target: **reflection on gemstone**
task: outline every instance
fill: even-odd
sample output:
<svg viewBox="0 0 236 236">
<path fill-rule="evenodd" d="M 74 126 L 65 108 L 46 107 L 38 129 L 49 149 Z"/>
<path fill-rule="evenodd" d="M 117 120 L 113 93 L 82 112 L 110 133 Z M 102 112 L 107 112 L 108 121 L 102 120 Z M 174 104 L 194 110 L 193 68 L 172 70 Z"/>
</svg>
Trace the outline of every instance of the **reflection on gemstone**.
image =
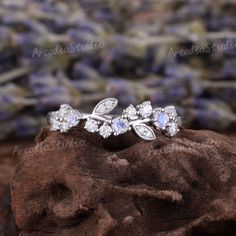
<svg viewBox="0 0 236 236">
<path fill-rule="evenodd" d="M 127 119 L 123 119 L 123 118 L 118 117 L 112 120 L 112 127 L 114 131 L 114 132 L 116 135 L 125 133 L 128 129 L 129 127 L 129 123 Z"/>
<path fill-rule="evenodd" d="M 157 128 L 162 129 L 164 129 L 168 123 L 169 121 L 169 116 L 164 112 L 160 112 L 156 114 L 154 114 L 154 120 L 155 120 L 154 124 L 155 124 Z"/>
<path fill-rule="evenodd" d="M 79 122 L 79 114 L 77 114 L 72 112 L 66 115 L 66 119 L 67 123 L 71 126 L 76 126 Z"/>
<path fill-rule="evenodd" d="M 135 117 L 137 113 L 137 112 L 136 108 L 132 105 L 130 105 L 124 110 L 123 114 L 127 117 L 131 119 Z"/>
<path fill-rule="evenodd" d="M 169 123 L 169 124 L 166 130 L 167 130 L 167 134 L 170 136 L 172 136 L 176 135 L 179 130 L 178 129 L 178 125 L 174 122 L 173 122 Z"/>
<path fill-rule="evenodd" d="M 144 124 L 138 124 L 134 126 L 134 128 L 136 132 L 137 135 L 142 138 L 146 140 L 154 140 L 156 138 L 155 134 L 151 128 Z"/>
<path fill-rule="evenodd" d="M 51 130 L 54 131 L 60 130 L 62 132 L 67 132 L 70 128 L 75 126 L 79 123 L 81 116 L 80 112 L 71 108 L 69 105 L 65 104 L 64 104 L 62 105 L 61 105 L 59 110 L 55 112 L 51 112 L 49 116 L 49 120 L 51 125 Z"/>
<path fill-rule="evenodd" d="M 100 135 L 104 138 L 105 138 L 109 137 L 112 133 L 112 129 L 108 124 L 104 124 L 100 127 L 99 131 Z"/>
<path fill-rule="evenodd" d="M 90 132 L 95 133 L 98 129 L 98 122 L 97 121 L 92 119 L 88 119 L 85 124 L 85 129 L 89 131 Z"/>
<path fill-rule="evenodd" d="M 60 129 L 62 133 L 63 132 L 67 132 L 68 131 L 70 127 L 69 127 L 68 123 L 64 122 L 62 122 L 61 125 Z"/>
<path fill-rule="evenodd" d="M 51 131 L 55 131 L 60 130 L 60 122 L 55 119 L 51 117 L 50 118 L 51 128 L 50 129 Z"/>
<path fill-rule="evenodd" d="M 153 110 L 150 102 L 149 101 L 145 101 L 147 102 L 142 102 L 144 103 L 140 104 L 139 111 L 140 115 L 144 118 L 145 118 L 149 117 L 152 113 Z"/>
<path fill-rule="evenodd" d="M 174 118 L 178 117 L 177 116 L 177 113 L 175 107 L 171 105 L 170 106 L 166 106 L 165 108 L 165 112 L 170 116 Z"/>
</svg>

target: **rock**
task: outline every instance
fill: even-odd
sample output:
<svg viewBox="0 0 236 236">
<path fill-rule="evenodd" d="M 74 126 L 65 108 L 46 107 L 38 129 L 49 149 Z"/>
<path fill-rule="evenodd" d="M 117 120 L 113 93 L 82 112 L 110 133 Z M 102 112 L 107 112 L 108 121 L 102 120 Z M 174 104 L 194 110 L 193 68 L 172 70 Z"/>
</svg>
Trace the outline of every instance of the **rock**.
<svg viewBox="0 0 236 236">
<path fill-rule="evenodd" d="M 19 234 L 16 227 L 15 222 L 11 208 L 10 187 L 10 182 L 14 172 L 15 168 L 19 162 L 19 157 L 21 153 L 25 150 L 29 149 L 32 144 L 31 142 L 24 139 L 24 140 L 10 140 L 0 143 L 0 236 L 16 236 Z"/>
<path fill-rule="evenodd" d="M 225 136 L 209 131 L 182 130 L 178 135 L 172 138 L 157 134 L 157 139 L 153 141 L 146 141 L 136 138 L 131 132 L 118 136 L 104 139 L 97 134 L 91 134 L 81 127 L 72 129 L 69 133 L 50 132 L 48 128 L 44 128 L 37 137 L 37 143 L 32 152 L 27 154 L 16 170 L 11 186 L 12 208 L 15 215 L 16 223 L 21 231 L 21 236 L 46 235 L 98 236 L 107 235 L 114 236 L 195 235 L 234 235 L 236 230 L 236 145 L 232 140 Z"/>
</svg>

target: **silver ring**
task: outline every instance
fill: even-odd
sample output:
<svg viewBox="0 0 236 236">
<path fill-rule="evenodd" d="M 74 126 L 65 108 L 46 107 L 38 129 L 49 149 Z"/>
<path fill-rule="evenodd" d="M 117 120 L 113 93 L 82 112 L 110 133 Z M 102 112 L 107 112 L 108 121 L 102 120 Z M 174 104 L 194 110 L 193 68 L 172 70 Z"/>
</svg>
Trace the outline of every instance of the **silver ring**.
<svg viewBox="0 0 236 236">
<path fill-rule="evenodd" d="M 179 129 L 182 124 L 181 119 L 177 114 L 175 107 L 171 105 L 171 106 L 153 108 L 150 101 L 146 101 L 136 106 L 130 105 L 123 111 L 121 115 L 112 115 L 110 114 L 118 104 L 118 100 L 115 98 L 106 98 L 98 103 L 91 114 L 86 113 L 82 113 L 78 110 L 72 108 L 70 105 L 66 104 L 61 105 L 59 111 L 49 112 L 49 122 L 51 126 L 50 130 L 53 131 L 68 132 L 73 127 L 77 126 L 81 120 L 86 120 L 84 128 L 91 133 L 99 133 L 103 138 L 107 138 L 111 135 L 118 135 L 123 134 L 130 130 L 134 131 L 140 138 L 147 140 L 152 140 L 157 139 L 153 129 L 160 130 L 169 137 L 176 135 L 179 131 Z"/>
</svg>

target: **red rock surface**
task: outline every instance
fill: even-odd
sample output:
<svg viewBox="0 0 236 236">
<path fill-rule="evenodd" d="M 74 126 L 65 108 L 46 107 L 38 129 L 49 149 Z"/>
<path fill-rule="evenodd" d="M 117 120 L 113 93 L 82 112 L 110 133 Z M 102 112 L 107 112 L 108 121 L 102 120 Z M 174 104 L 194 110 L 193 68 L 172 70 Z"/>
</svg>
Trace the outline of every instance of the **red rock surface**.
<svg viewBox="0 0 236 236">
<path fill-rule="evenodd" d="M 7 236 L 13 236 L 18 235 L 13 216 L 11 209 L 10 188 L 10 181 L 14 172 L 15 168 L 17 165 L 23 152 L 27 151 L 30 146 L 32 146 L 33 140 L 18 140 L 12 141 L 8 140 L 0 144 L 0 235 Z"/>
<path fill-rule="evenodd" d="M 16 222 L 21 231 L 21 235 L 57 235 L 100 236 L 104 235 L 115 236 L 127 236 L 188 235 L 236 235 L 236 149 L 235 142 L 225 136 L 209 131 L 182 130 L 179 135 L 171 139 L 161 135 L 154 141 L 148 142 L 138 139 L 130 133 L 105 140 L 80 128 L 72 130 L 66 134 L 55 132 L 50 132 L 45 127 L 37 138 L 37 144 L 32 152 L 26 154 L 23 160 L 17 168 L 11 185 L 12 207 L 16 218 Z"/>
</svg>

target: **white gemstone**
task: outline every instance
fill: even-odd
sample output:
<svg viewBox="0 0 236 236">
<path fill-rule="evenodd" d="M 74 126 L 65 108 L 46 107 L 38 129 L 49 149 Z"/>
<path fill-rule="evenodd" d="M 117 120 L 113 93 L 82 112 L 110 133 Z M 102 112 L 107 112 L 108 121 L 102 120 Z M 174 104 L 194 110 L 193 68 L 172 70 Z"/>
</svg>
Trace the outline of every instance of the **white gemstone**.
<svg viewBox="0 0 236 236">
<path fill-rule="evenodd" d="M 136 116 L 137 112 L 136 108 L 132 105 L 128 106 L 124 111 L 124 113 L 127 117 L 131 118 L 135 116 Z"/>
<path fill-rule="evenodd" d="M 72 107 L 70 105 L 66 104 L 62 104 L 60 107 L 60 110 L 68 110 L 66 109 L 71 110 L 72 110 Z"/>
<path fill-rule="evenodd" d="M 109 100 L 108 99 L 105 103 L 106 108 L 109 109 L 113 106 L 113 101 Z"/>
<path fill-rule="evenodd" d="M 169 117 L 165 112 L 161 111 L 162 112 L 156 112 L 154 115 L 154 124 L 155 124 L 157 128 L 161 129 L 165 129 L 169 121 Z"/>
<path fill-rule="evenodd" d="M 88 119 L 85 124 L 85 129 L 89 131 L 90 132 L 94 133 L 95 132 L 98 130 L 98 122 L 97 121 L 92 119 Z"/>
<path fill-rule="evenodd" d="M 137 134 L 138 135 L 142 138 L 146 140 L 154 140 L 156 138 L 155 134 L 152 129 L 148 126 L 144 124 L 137 124 L 139 125 L 135 125 L 134 128 Z"/>
<path fill-rule="evenodd" d="M 177 113 L 175 107 L 173 106 L 168 106 L 164 108 L 165 112 L 171 117 L 174 119 L 177 117 Z"/>
<path fill-rule="evenodd" d="M 147 101 L 143 103 L 139 106 L 139 112 L 142 117 L 145 118 L 149 117 L 152 113 L 153 110 L 150 102 L 148 101 Z"/>
<path fill-rule="evenodd" d="M 55 131 L 60 130 L 60 122 L 55 120 L 53 120 L 49 123 L 51 123 L 51 131 Z"/>
<path fill-rule="evenodd" d="M 109 137 L 112 133 L 112 129 L 108 124 L 104 124 L 99 128 L 99 132 L 102 137 L 105 138 Z"/>
<path fill-rule="evenodd" d="M 58 116 L 60 119 L 60 120 L 64 119 L 66 113 L 70 110 L 72 109 L 68 106 L 70 105 L 63 104 L 65 105 L 61 105 L 60 109 L 58 111 Z"/>
<path fill-rule="evenodd" d="M 178 129 L 178 125 L 174 122 L 173 122 L 169 123 L 169 124 L 166 130 L 167 130 L 167 132 L 169 136 L 173 136 L 177 134 L 179 130 Z"/>
<path fill-rule="evenodd" d="M 68 123 L 64 122 L 62 122 L 60 126 L 60 131 L 63 132 L 67 132 L 68 131 L 70 127 L 69 127 Z"/>
<path fill-rule="evenodd" d="M 106 107 L 105 104 L 101 104 L 97 109 L 96 112 L 100 113 L 104 113 L 106 111 Z"/>
<path fill-rule="evenodd" d="M 54 131 L 60 130 L 60 122 L 58 120 L 58 112 L 51 112 L 49 115 L 49 121 L 51 125 L 51 130 Z"/>
<path fill-rule="evenodd" d="M 54 118 L 50 117 L 51 131 L 55 131 L 60 130 L 60 122 L 55 119 Z"/>
<path fill-rule="evenodd" d="M 62 105 L 61 105 L 59 110 L 55 112 L 51 112 L 49 115 L 51 127 L 51 130 L 54 131 L 60 130 L 62 132 L 67 132 L 71 127 L 76 126 L 79 122 L 80 117 L 81 119 L 81 113 L 80 115 L 79 111 L 72 109 L 69 105 L 65 104 L 64 104 Z"/>
<path fill-rule="evenodd" d="M 113 102 L 110 100 L 109 100 L 105 101 L 105 102 L 100 104 L 97 110 L 97 112 L 102 113 L 106 111 L 107 110 L 111 109 L 112 105 L 113 107 Z"/>
<path fill-rule="evenodd" d="M 145 133 L 145 128 L 142 126 L 138 126 L 138 128 L 139 132 L 144 133 Z"/>
<path fill-rule="evenodd" d="M 94 109 L 93 113 L 98 114 L 105 114 L 110 112 L 114 109 L 118 102 L 117 99 L 113 98 L 109 98 L 105 99 L 99 102 Z"/>
<path fill-rule="evenodd" d="M 151 138 L 153 136 L 151 132 L 148 132 L 150 131 L 146 129 L 144 133 L 144 136 L 146 136 L 146 138 Z"/>
<path fill-rule="evenodd" d="M 118 118 L 114 118 L 112 121 L 112 128 L 116 136 L 117 135 L 122 134 L 126 132 L 129 128 L 129 123 L 127 119 L 122 119 L 124 118 L 116 117 Z"/>
</svg>

